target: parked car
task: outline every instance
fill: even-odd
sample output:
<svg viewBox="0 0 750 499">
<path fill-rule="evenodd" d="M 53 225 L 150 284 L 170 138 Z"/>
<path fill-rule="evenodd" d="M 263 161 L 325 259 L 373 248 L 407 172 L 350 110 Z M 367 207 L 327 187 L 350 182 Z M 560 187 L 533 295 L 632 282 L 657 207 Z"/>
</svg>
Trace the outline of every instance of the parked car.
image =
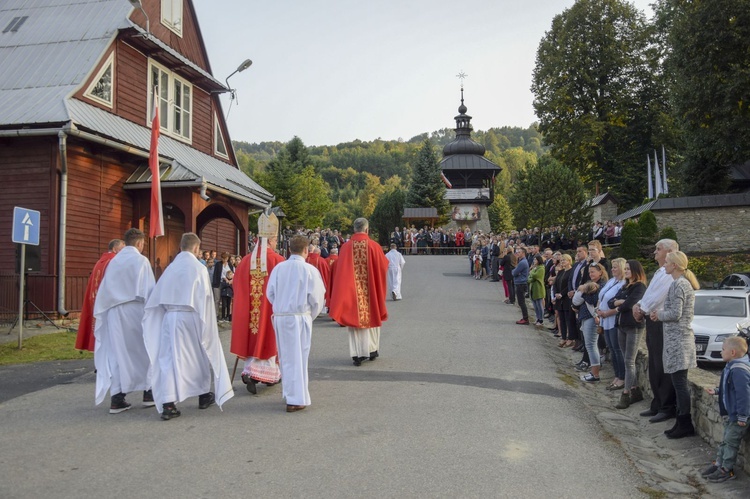
<svg viewBox="0 0 750 499">
<path fill-rule="evenodd" d="M 745 273 L 734 273 L 727 276 L 721 281 L 718 287 L 720 289 L 750 289 L 750 272 Z"/>
<path fill-rule="evenodd" d="M 692 324 L 695 337 L 697 358 L 698 362 L 722 363 L 721 350 L 723 342 L 726 338 L 737 335 L 737 324 L 743 322 L 750 321 L 750 289 L 721 289 L 719 290 L 698 290 L 695 294 L 694 318 Z"/>
</svg>

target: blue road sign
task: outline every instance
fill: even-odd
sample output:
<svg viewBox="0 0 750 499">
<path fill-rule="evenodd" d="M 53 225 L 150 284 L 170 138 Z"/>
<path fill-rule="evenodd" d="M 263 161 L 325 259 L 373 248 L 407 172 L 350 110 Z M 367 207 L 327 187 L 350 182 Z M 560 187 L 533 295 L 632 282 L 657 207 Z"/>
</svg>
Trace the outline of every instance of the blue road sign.
<svg viewBox="0 0 750 499">
<path fill-rule="evenodd" d="M 40 212 L 20 207 L 14 207 L 12 242 L 16 243 L 39 246 L 40 237 Z"/>
</svg>

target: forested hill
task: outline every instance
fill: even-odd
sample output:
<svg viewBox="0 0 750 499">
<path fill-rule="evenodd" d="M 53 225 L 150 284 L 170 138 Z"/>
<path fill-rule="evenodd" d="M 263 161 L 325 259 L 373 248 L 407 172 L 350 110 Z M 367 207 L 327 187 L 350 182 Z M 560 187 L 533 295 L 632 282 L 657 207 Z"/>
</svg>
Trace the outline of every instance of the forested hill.
<svg viewBox="0 0 750 499">
<path fill-rule="evenodd" d="M 407 141 L 399 140 L 386 141 L 379 139 L 367 142 L 359 140 L 328 146 L 307 146 L 311 163 L 321 174 L 328 166 L 343 170 L 350 168 L 359 173 L 366 172 L 379 176 L 383 182 L 394 175 L 399 175 L 404 182 L 410 177 L 410 164 L 423 141 L 429 138 L 434 145 L 440 149 L 455 137 L 453 129 L 445 128 L 440 130 L 415 136 Z M 540 156 L 545 150 L 541 143 L 541 136 L 534 125 L 527 128 L 513 127 L 492 128 L 486 131 L 474 131 L 471 138 L 484 145 L 487 151 L 486 157 L 500 165 L 504 162 L 503 153 L 507 150 L 516 148 Z M 276 157 L 285 144 L 277 141 L 271 142 L 251 143 L 240 141 L 232 141 L 241 167 L 250 176 L 263 170 L 269 161 Z"/>
<path fill-rule="evenodd" d="M 304 191 L 305 204 L 318 206 L 325 214 L 324 218 L 297 214 L 301 224 L 311 226 L 323 225 L 336 228 L 344 226 L 358 216 L 369 216 L 381 195 L 394 189 L 408 189 L 419 152 L 426 138 L 431 140 L 437 155 L 441 157 L 443 146 L 455 138 L 453 129 L 446 128 L 434 132 L 418 135 L 407 141 L 378 139 L 366 142 L 358 140 L 329 146 L 304 146 L 303 137 L 296 137 L 287 143 L 277 142 L 250 143 L 238 141 L 233 142 L 239 165 L 245 173 L 275 194 L 284 211 L 294 210 L 296 203 L 287 198 L 299 193 L 286 193 L 288 181 L 281 181 L 279 172 L 287 167 L 298 174 L 302 173 L 305 167 L 313 167 L 302 177 L 294 177 L 293 182 Z M 545 150 L 541 143 L 541 136 L 534 125 L 525 129 L 517 127 L 505 127 L 473 132 L 472 138 L 485 146 L 487 158 L 503 168 L 500 185 L 509 186 L 516 174 L 530 162 L 534 163 Z M 317 187 L 312 187 L 317 181 L 323 183 Z"/>
</svg>

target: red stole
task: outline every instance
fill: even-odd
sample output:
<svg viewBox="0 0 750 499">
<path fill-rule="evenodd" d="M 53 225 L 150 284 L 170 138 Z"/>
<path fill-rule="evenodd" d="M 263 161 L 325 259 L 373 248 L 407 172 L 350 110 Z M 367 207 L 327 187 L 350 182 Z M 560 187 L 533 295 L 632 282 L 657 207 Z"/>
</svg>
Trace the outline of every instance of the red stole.
<svg viewBox="0 0 750 499">
<path fill-rule="evenodd" d="M 93 352 L 95 347 L 94 328 L 95 326 L 93 314 L 96 295 L 106 269 L 109 263 L 115 256 L 115 252 L 107 252 L 102 255 L 95 265 L 89 278 L 84 298 L 75 345 L 76 350 L 87 350 Z"/>
</svg>

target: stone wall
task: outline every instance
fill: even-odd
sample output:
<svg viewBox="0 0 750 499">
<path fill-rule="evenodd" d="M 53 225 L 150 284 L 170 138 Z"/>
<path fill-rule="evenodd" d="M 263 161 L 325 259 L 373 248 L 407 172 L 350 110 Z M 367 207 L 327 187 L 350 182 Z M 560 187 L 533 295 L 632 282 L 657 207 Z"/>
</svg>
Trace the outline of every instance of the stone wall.
<svg viewBox="0 0 750 499">
<path fill-rule="evenodd" d="M 666 210 L 654 211 L 659 229 L 671 227 L 675 230 L 680 247 L 685 253 L 706 252 L 744 252 L 750 245 L 750 207 L 746 206 L 694 209 Z"/>
<path fill-rule="evenodd" d="M 609 199 L 606 203 L 597 206 L 593 208 L 592 218 L 592 222 L 600 221 L 605 224 L 609 220 L 611 220 L 617 216 L 617 205 Z"/>
<path fill-rule="evenodd" d="M 720 375 L 701 369 L 692 369 L 687 372 L 691 392 L 692 414 L 693 423 L 699 436 L 716 449 L 723 438 L 723 421 L 720 415 L 717 397 L 707 394 L 705 388 L 714 388 L 719 384 Z M 653 395 L 648 382 L 648 355 L 644 342 L 639 350 L 636 362 L 639 384 L 644 392 L 650 399 Z M 746 473 L 750 473 L 750 460 L 746 458 L 750 453 L 750 431 L 741 443 L 737 467 L 743 469 Z"/>
</svg>

